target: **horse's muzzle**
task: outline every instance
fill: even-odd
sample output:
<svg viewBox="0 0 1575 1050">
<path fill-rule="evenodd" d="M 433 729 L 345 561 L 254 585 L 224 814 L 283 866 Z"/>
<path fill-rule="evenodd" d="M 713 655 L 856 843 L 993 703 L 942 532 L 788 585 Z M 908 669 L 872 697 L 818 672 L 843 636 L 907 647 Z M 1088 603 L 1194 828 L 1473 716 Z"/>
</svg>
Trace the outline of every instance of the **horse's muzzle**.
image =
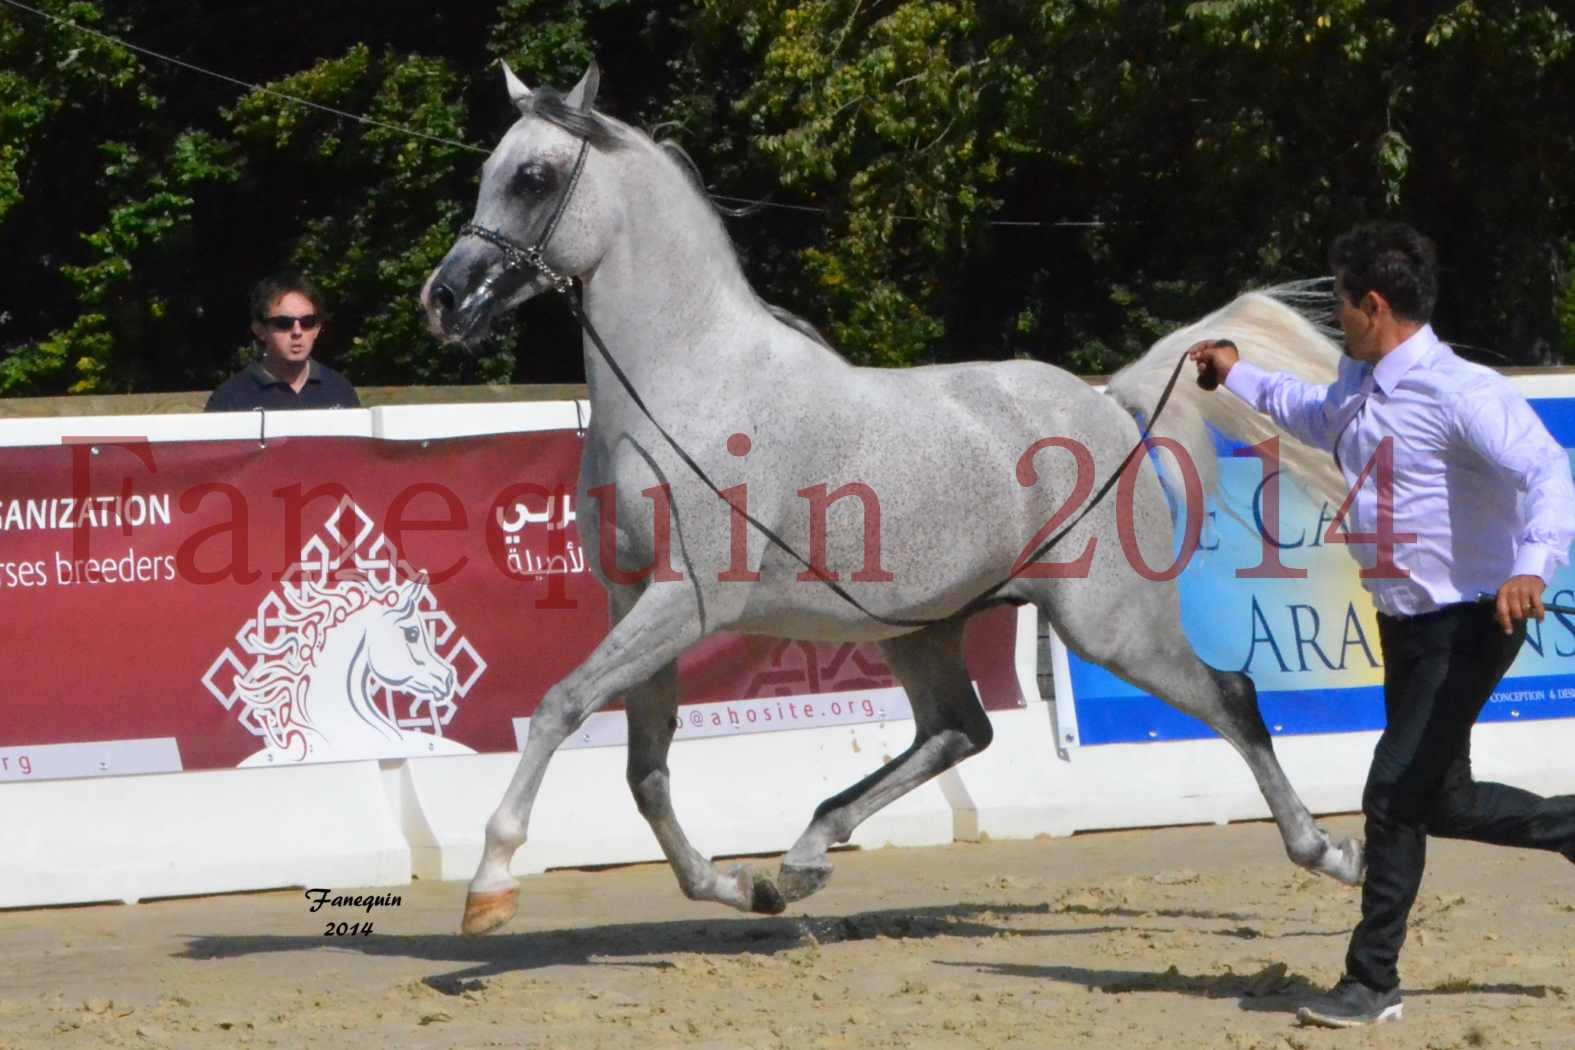
<svg viewBox="0 0 1575 1050">
<path fill-rule="evenodd" d="M 459 267 L 446 263 L 433 272 L 422 289 L 420 299 L 432 334 L 445 342 L 471 344 L 489 333 L 493 321 L 507 309 L 544 290 L 549 285 L 540 275 L 500 266 L 487 267 L 483 264 Z"/>
<path fill-rule="evenodd" d="M 446 342 L 458 341 L 460 337 L 455 326 L 457 299 L 451 287 L 440 279 L 445 268 L 439 265 L 428 277 L 421 289 L 418 298 L 426 317 L 428 330 L 435 337 Z"/>
<path fill-rule="evenodd" d="M 470 344 L 490 328 L 489 322 L 495 311 L 495 298 L 490 288 L 482 287 L 462 296 L 449 284 L 437 279 L 439 275 L 435 273 L 422 290 L 421 301 L 427 317 L 429 331 L 438 338 L 449 343 Z"/>
</svg>

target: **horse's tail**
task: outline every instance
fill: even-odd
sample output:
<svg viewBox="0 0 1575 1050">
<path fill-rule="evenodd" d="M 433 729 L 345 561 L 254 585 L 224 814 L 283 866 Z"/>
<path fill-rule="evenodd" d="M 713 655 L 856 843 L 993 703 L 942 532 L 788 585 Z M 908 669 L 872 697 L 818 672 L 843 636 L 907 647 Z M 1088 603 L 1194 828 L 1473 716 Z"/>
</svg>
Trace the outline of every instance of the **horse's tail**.
<svg viewBox="0 0 1575 1050">
<path fill-rule="evenodd" d="M 1327 330 L 1313 323 L 1307 314 L 1329 299 L 1326 279 L 1282 285 L 1241 295 L 1225 307 L 1158 340 L 1141 358 L 1117 372 L 1108 384 L 1108 394 L 1141 421 L 1153 410 L 1180 356 L 1193 343 L 1206 338 L 1233 340 L 1244 359 L 1270 371 L 1287 371 L 1311 383 L 1332 383 L 1342 354 Z M 1208 493 L 1217 479 L 1216 459 L 1209 424 L 1232 439 L 1251 445 L 1275 435 L 1289 437 L 1268 419 L 1227 391 L 1204 392 L 1194 383 L 1194 369 L 1187 364 L 1152 433 L 1179 441 L 1191 458 Z M 1344 496 L 1344 483 L 1329 454 L 1292 439 L 1280 443 L 1280 464 L 1314 496 L 1339 506 Z M 1164 456 L 1174 493 L 1183 491 L 1169 457 Z"/>
</svg>

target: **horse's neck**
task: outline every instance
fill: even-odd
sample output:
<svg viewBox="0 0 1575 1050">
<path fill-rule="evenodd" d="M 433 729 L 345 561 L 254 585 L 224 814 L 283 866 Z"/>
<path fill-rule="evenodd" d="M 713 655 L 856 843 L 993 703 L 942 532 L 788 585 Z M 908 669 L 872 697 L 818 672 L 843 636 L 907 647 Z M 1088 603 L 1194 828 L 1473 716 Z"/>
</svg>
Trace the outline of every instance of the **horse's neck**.
<svg viewBox="0 0 1575 1050">
<path fill-rule="evenodd" d="M 667 162 L 643 156 L 624 161 L 625 223 L 594 272 L 584 280 L 584 310 L 611 353 L 642 394 L 676 381 L 696 369 L 713 375 L 728 368 L 728 334 L 765 316 L 765 311 L 750 288 L 724 231 L 704 200 L 682 181 L 684 177 Z M 586 372 L 593 402 L 623 401 L 624 394 L 588 338 L 585 345 Z"/>
</svg>

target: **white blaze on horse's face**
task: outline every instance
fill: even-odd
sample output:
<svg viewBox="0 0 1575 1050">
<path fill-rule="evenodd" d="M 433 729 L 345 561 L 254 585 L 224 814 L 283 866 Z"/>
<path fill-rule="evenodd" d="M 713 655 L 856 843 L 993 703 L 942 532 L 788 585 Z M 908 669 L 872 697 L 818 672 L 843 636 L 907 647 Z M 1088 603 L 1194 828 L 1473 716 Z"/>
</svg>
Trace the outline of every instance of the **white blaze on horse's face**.
<svg viewBox="0 0 1575 1050">
<path fill-rule="evenodd" d="M 542 254 L 548 265 L 566 276 L 589 275 L 604 254 L 617 219 L 604 169 L 605 156 L 591 146 L 577 181 L 573 174 L 584 140 L 536 111 L 539 103 L 590 113 L 599 76 L 594 64 L 567 97 L 549 100 L 528 88 L 504 65 L 506 87 L 521 115 L 484 164 L 473 224 L 522 247 L 538 247 L 555 213 L 563 209 Z M 461 236 L 425 284 L 420 295 L 432 333 L 442 338 L 464 342 L 485 334 L 493 318 L 553 286 L 547 277 L 527 269 L 509 270 L 503 248 L 473 235 Z"/>
<path fill-rule="evenodd" d="M 422 619 L 420 602 L 426 591 L 426 579 L 424 575 L 407 586 L 398 604 L 377 616 L 366 636 L 369 664 L 372 674 L 392 688 L 429 699 L 442 699 L 452 691 L 455 675 L 453 668 L 436 653 Z"/>
</svg>

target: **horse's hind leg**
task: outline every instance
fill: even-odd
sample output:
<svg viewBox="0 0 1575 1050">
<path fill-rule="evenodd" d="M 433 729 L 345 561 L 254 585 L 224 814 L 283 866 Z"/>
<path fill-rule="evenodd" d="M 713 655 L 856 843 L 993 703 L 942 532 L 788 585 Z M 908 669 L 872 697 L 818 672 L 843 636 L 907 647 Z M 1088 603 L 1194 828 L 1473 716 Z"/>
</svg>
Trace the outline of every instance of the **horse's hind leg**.
<svg viewBox="0 0 1575 1050">
<path fill-rule="evenodd" d="M 1244 674 L 1214 670 L 1200 661 L 1179 627 L 1179 601 L 1172 585 L 1148 585 L 1133 577 L 1126 587 L 1105 581 L 1067 581 L 1045 596 L 1043 606 L 1067 647 L 1209 725 L 1241 754 L 1255 778 L 1282 835 L 1288 855 L 1297 864 L 1354 885 L 1362 880 L 1363 862 L 1360 845 L 1348 839 L 1336 846 L 1317 824 L 1289 782 L 1274 753 L 1272 741 L 1258 709 L 1254 684 Z"/>
<path fill-rule="evenodd" d="M 1273 744 L 1258 707 L 1255 684 L 1243 673 L 1216 670 L 1198 662 L 1214 681 L 1217 700 L 1211 709 L 1189 712 L 1219 732 L 1245 759 L 1282 833 L 1287 853 L 1296 864 L 1353 885 L 1360 883 L 1364 873 L 1364 859 L 1360 844 L 1349 838 L 1337 844 L 1318 826 L 1289 782 L 1274 752 Z"/>
<path fill-rule="evenodd" d="M 827 852 L 831 845 L 846 842 L 860 823 L 903 794 L 988 745 L 994 731 L 968 677 L 962 655 L 962 622 L 947 622 L 881 643 L 882 654 L 908 693 L 916 725 L 914 742 L 903 754 L 849 788 L 819 804 L 810 824 L 783 860 L 776 886 L 786 901 L 799 900 L 819 890 L 831 875 Z"/>
<path fill-rule="evenodd" d="M 768 878 L 756 875 L 746 865 L 737 865 L 722 874 L 688 840 L 678 822 L 670 798 L 667 756 L 676 727 L 678 692 L 676 663 L 671 663 L 624 697 L 629 733 L 627 779 L 638 808 L 651 827 L 687 898 L 716 901 L 742 910 L 776 914 L 786 906 Z"/>
<path fill-rule="evenodd" d="M 531 809 L 550 758 L 564 741 L 591 714 L 614 697 L 648 680 L 702 636 L 692 593 L 671 585 L 648 589 L 579 667 L 551 688 L 532 717 L 524 753 L 499 806 L 488 821 L 482 859 L 476 875 L 470 883 L 462 929 L 467 934 L 484 933 L 508 921 L 516 911 L 518 883 L 509 873 L 510 858 L 525 841 Z"/>
</svg>

